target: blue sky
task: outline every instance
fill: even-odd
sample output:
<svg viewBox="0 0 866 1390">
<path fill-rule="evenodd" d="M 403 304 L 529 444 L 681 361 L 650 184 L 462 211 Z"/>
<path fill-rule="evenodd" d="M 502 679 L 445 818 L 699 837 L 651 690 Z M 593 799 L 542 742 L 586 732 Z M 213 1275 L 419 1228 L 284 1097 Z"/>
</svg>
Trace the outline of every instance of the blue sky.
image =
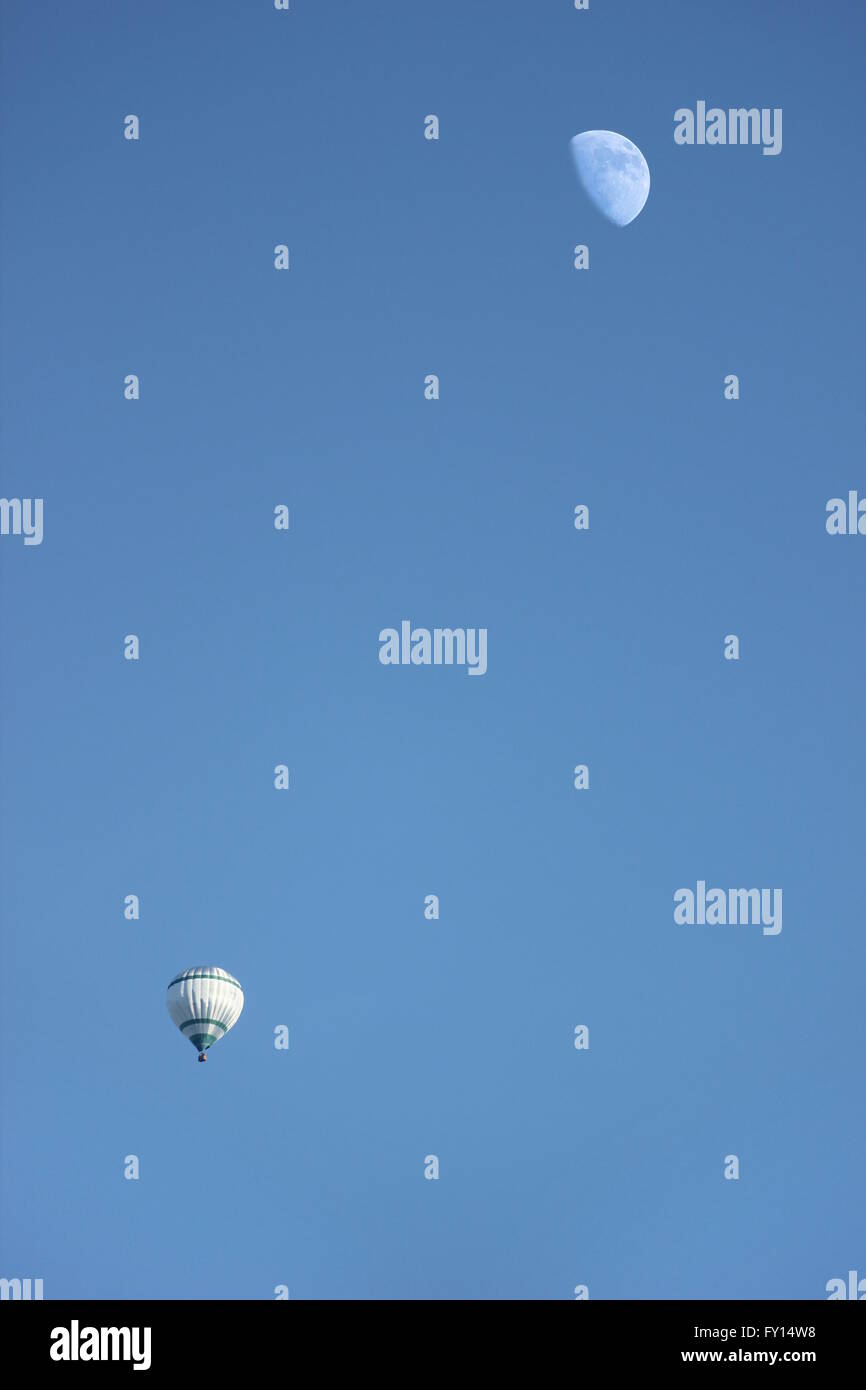
<svg viewBox="0 0 866 1390">
<path fill-rule="evenodd" d="M 45 1297 L 269 1298 L 284 1283 L 294 1298 L 567 1298 L 583 1282 L 593 1298 L 823 1298 L 826 1280 L 866 1266 L 863 1221 L 863 539 L 825 534 L 826 500 L 863 491 L 861 7 L 629 0 L 417 4 L 158 3 L 2 7 L 0 436 L 3 496 L 45 498 L 43 545 L 0 540 L 1 1274 L 44 1279 Z M 644 151 L 653 180 L 647 208 L 629 228 L 612 228 L 582 199 L 567 142 L 592 127 L 621 131 Z M 204 963 L 229 969 L 247 991 L 241 1022 L 202 1068 L 165 1013 L 165 987 L 179 970 Z M 673 890 L 698 881 L 784 889 L 783 932 L 674 925 Z M 378 632 L 407 618 L 420 625 L 488 628 L 488 672 L 383 667 Z M 784 151 L 675 146 L 673 111 L 696 103 L 783 108 Z M 125 634 L 141 636 L 141 661 L 122 660 Z M 590 245 L 590 272 L 572 269 L 574 244 Z M 122 399 L 126 373 L 141 376 L 141 401 Z M 273 270 L 273 246 L 290 245 L 291 271 Z M 141 921 L 123 920 L 125 894 L 140 894 Z M 590 505 L 590 532 L 572 529 L 575 504 Z M 571 789 L 577 762 L 590 765 L 590 791 Z M 141 117 L 140 142 L 121 138 L 127 113 Z M 722 399 L 726 373 L 740 375 L 741 400 Z M 279 502 L 292 509 L 288 535 L 271 526 Z M 292 789 L 273 790 L 273 765 L 285 762 Z M 440 141 L 422 139 L 427 113 L 441 118 Z M 740 1156 L 740 1181 L 722 1179 L 727 1153 Z M 729 632 L 741 640 L 739 663 L 721 658 Z M 423 400 L 429 372 L 441 376 L 441 400 Z M 424 921 L 427 893 L 441 897 L 440 921 Z M 291 1028 L 288 1053 L 272 1048 L 277 1024 Z M 424 1181 L 425 1155 L 439 1156 L 440 1181 Z M 122 1179 L 128 1153 L 139 1155 L 140 1181 Z M 590 1026 L 589 1051 L 571 1045 L 579 1023 Z"/>
</svg>

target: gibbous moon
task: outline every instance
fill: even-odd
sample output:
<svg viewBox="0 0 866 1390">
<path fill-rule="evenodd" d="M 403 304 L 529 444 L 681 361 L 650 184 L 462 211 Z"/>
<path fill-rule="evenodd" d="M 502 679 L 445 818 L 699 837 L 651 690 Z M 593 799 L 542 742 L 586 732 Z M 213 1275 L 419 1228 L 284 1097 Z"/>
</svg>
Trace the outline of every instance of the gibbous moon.
<svg viewBox="0 0 866 1390">
<path fill-rule="evenodd" d="M 645 159 L 638 147 L 625 137 L 616 132 L 597 130 L 580 133 L 571 140 L 570 146 L 579 181 L 594 206 L 609 220 L 619 226 L 625 226 L 637 217 L 645 205 L 650 190 L 650 173 Z"/>
</svg>

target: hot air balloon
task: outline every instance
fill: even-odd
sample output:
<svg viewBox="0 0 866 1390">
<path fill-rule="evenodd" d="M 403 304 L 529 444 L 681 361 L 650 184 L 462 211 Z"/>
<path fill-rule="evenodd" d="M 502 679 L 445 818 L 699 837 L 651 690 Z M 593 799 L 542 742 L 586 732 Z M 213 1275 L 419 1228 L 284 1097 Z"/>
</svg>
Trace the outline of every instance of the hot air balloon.
<svg viewBox="0 0 866 1390">
<path fill-rule="evenodd" d="M 244 1001 L 243 991 L 238 981 L 226 971 L 218 967 L 207 966 L 188 969 L 175 977 L 168 987 L 166 1000 L 168 1011 L 173 1021 L 199 1052 L 198 1062 L 205 1062 L 208 1048 L 233 1027 L 242 1012 Z"/>
</svg>

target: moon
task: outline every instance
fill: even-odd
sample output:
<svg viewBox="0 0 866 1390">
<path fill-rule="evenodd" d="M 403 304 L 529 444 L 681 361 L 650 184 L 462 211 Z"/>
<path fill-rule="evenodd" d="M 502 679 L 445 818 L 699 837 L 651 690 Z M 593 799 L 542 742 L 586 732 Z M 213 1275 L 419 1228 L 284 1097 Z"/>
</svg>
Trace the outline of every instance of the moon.
<svg viewBox="0 0 866 1390">
<path fill-rule="evenodd" d="M 571 140 L 570 147 L 580 184 L 595 207 L 610 221 L 619 226 L 626 226 L 638 216 L 646 203 L 650 187 L 650 175 L 647 163 L 640 149 L 623 135 L 610 131 L 597 130 L 581 132 Z"/>
</svg>

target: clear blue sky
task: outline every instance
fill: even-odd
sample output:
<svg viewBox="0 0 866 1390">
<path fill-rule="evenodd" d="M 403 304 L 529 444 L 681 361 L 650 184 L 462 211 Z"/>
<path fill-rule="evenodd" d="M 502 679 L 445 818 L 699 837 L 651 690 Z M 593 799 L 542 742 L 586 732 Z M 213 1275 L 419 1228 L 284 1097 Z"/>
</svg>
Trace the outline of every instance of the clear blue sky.
<svg viewBox="0 0 866 1390">
<path fill-rule="evenodd" d="M 823 1297 L 826 1280 L 866 1266 L 863 1220 L 864 539 L 826 536 L 826 499 L 866 487 L 862 458 L 862 13 L 859 4 L 596 0 L 583 15 L 566 0 L 359 4 L 269 1 L 35 6 L 20 0 L 2 8 L 2 494 L 45 498 L 44 544 L 1 539 L 2 1276 L 43 1277 L 46 1297 L 268 1298 L 284 1283 L 294 1298 L 568 1298 L 584 1282 L 593 1298 Z M 569 160 L 569 138 L 591 127 L 621 131 L 645 152 L 653 180 L 647 208 L 629 228 L 609 227 L 584 201 Z M 244 1016 L 203 1067 L 166 1016 L 165 987 L 180 969 L 220 964 L 245 985 Z M 488 673 L 382 667 L 377 633 L 401 621 L 488 629 Z M 784 889 L 783 933 L 674 925 L 673 892 L 697 882 Z M 696 103 L 784 108 L 783 151 L 675 146 L 673 113 Z M 121 659 L 125 634 L 141 636 L 142 660 Z M 575 763 L 590 764 L 590 791 L 571 789 Z M 288 536 L 271 527 L 278 502 L 292 508 Z M 141 401 L 123 401 L 126 373 L 141 375 Z M 125 894 L 141 895 L 141 921 L 123 920 Z M 740 374 L 740 402 L 723 401 L 726 373 Z M 572 269 L 572 246 L 586 242 L 591 271 Z M 729 632 L 741 637 L 740 663 L 721 658 Z M 440 894 L 441 920 L 424 921 L 425 894 Z M 272 269 L 278 242 L 291 246 L 290 272 Z M 588 534 L 571 526 L 578 502 L 592 509 Z M 127 113 L 141 118 L 139 143 L 121 138 Z M 291 791 L 272 789 L 278 762 L 291 767 Z M 441 376 L 440 402 L 422 398 L 429 372 Z M 441 119 L 439 143 L 422 139 L 427 113 Z M 424 1155 L 439 1155 L 440 1181 L 424 1181 Z M 121 1176 L 128 1153 L 140 1156 L 140 1182 Z M 722 1178 L 727 1153 L 740 1156 L 740 1181 Z M 279 1023 L 292 1030 L 288 1054 L 272 1048 Z M 578 1023 L 590 1026 L 588 1053 L 571 1044 Z"/>
</svg>

